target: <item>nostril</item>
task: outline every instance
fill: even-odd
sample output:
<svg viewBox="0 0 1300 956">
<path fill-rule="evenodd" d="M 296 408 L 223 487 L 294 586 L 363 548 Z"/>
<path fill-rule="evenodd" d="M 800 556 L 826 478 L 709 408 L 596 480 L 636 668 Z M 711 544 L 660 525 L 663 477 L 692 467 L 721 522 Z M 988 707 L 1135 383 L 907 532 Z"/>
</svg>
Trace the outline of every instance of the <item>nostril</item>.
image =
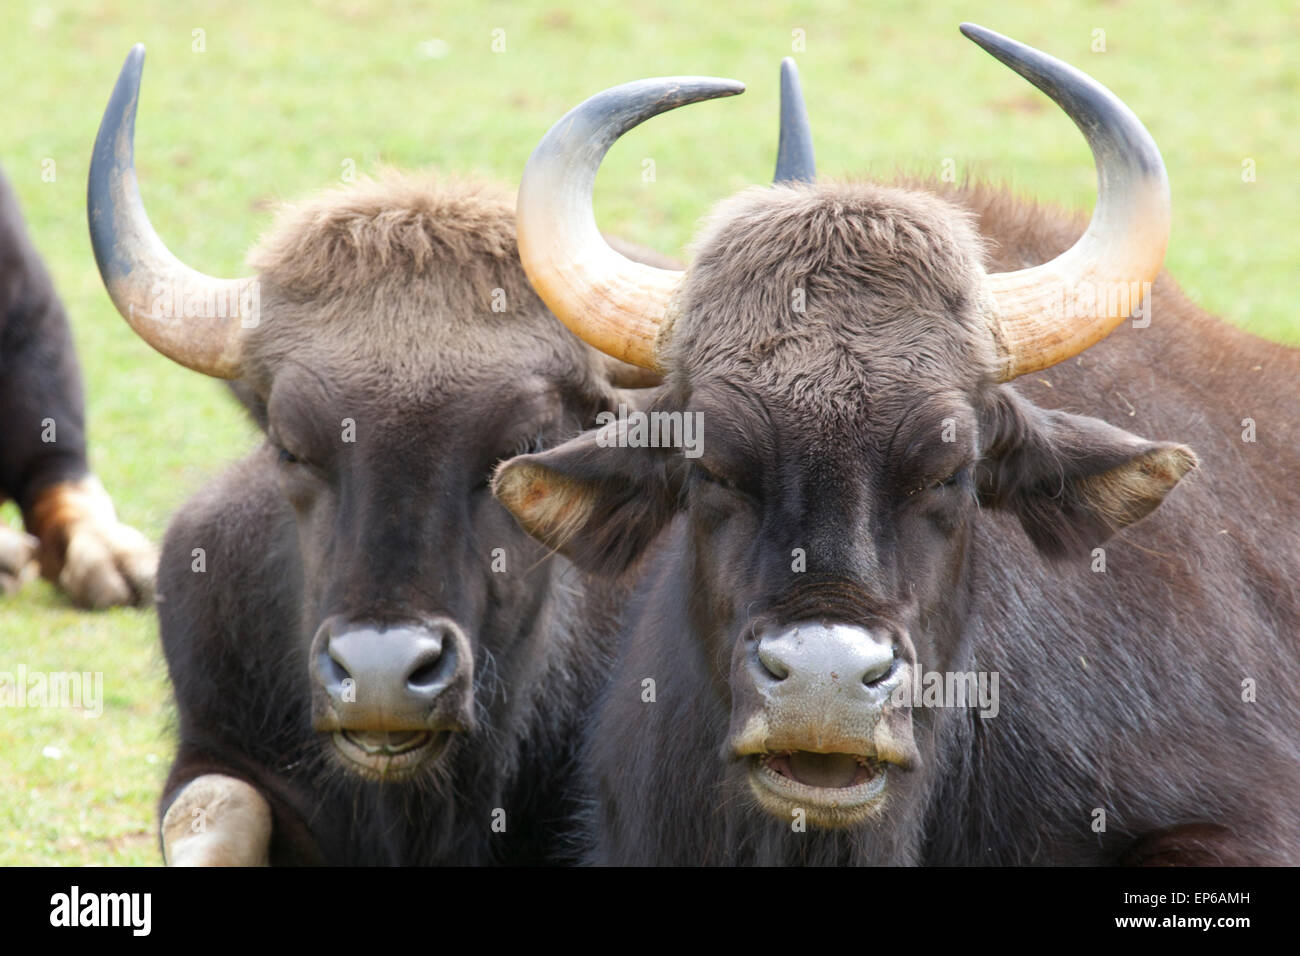
<svg viewBox="0 0 1300 956">
<path fill-rule="evenodd" d="M 408 684 L 412 687 L 418 689 L 430 686 L 436 683 L 440 669 L 436 660 L 421 666 L 408 677 Z"/>
<path fill-rule="evenodd" d="M 445 653 L 439 648 L 424 655 L 407 677 L 407 684 L 409 688 L 418 692 L 428 692 L 435 689 L 445 681 L 449 669 L 454 663 L 454 650 L 450 649 Z"/>
<path fill-rule="evenodd" d="M 334 651 L 331 647 L 326 653 L 321 654 L 320 671 L 321 678 L 326 687 L 334 687 L 342 684 L 345 680 L 349 680 L 352 676 L 344 664 L 334 655 Z"/>
</svg>

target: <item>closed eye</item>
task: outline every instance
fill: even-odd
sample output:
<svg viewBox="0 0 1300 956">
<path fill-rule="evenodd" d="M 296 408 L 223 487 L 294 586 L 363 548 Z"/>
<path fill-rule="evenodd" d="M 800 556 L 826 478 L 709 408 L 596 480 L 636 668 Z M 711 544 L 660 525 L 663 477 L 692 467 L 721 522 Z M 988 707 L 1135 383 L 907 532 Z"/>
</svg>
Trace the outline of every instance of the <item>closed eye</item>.
<svg viewBox="0 0 1300 956">
<path fill-rule="evenodd" d="M 702 465 L 695 463 L 695 473 L 699 479 L 708 483 L 713 484 L 728 490 L 740 493 L 745 493 L 739 482 L 713 471 Z"/>
<path fill-rule="evenodd" d="M 964 491 L 973 491 L 972 472 L 972 464 L 967 464 L 945 477 L 914 488 L 908 492 L 908 497 L 912 497 L 923 491 L 934 491 L 954 488 Z"/>
<path fill-rule="evenodd" d="M 296 482 L 300 482 L 309 478 L 313 480 L 328 480 L 328 476 L 325 471 L 310 460 L 282 445 L 275 443 L 277 455 L 277 465 L 282 471 L 283 476 Z"/>
<path fill-rule="evenodd" d="M 947 478 L 935 483 L 932 487 L 936 488 L 955 487 L 960 487 L 964 488 L 969 486 L 971 478 L 971 465 L 966 465 L 954 472 Z"/>
<path fill-rule="evenodd" d="M 536 454 L 546 450 L 545 434 L 541 430 L 522 437 L 516 444 L 514 449 L 508 457 L 513 457 L 526 454 Z"/>
<path fill-rule="evenodd" d="M 275 444 L 277 451 L 277 460 L 280 465 L 287 466 L 294 466 L 298 465 L 307 466 L 311 464 L 307 459 L 289 450 L 286 446 L 276 443 Z"/>
</svg>

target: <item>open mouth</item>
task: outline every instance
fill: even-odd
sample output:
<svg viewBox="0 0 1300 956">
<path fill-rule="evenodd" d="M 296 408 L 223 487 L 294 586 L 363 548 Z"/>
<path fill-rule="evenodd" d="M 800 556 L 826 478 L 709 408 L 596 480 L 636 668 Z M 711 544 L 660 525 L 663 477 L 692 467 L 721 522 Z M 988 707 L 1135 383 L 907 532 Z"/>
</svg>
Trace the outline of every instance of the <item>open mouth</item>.
<svg viewBox="0 0 1300 956">
<path fill-rule="evenodd" d="M 755 786 L 792 803 L 833 810 L 861 808 L 878 800 L 884 792 L 887 773 L 886 764 L 870 756 L 844 753 L 820 753 L 808 751 L 793 750 L 756 754 L 751 757 L 751 780 Z"/>
<path fill-rule="evenodd" d="M 348 762 L 349 766 L 363 776 L 375 779 L 392 780 L 411 775 L 423 764 L 439 755 L 445 747 L 450 737 L 450 731 L 398 731 L 392 732 L 378 731 L 343 730 L 332 733 L 332 738 L 336 751 Z"/>
</svg>

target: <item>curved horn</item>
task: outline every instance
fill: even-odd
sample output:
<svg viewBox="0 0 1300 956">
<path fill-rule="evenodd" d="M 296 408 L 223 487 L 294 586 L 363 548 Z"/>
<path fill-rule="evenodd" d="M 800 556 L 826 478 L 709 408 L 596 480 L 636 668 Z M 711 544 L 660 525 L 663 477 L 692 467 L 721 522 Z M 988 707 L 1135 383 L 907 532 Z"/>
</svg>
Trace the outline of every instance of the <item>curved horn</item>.
<svg viewBox="0 0 1300 956">
<path fill-rule="evenodd" d="M 137 334 L 162 354 L 191 369 L 222 378 L 238 378 L 244 332 L 257 324 L 259 305 L 257 279 L 219 280 L 190 269 L 168 251 L 149 222 L 141 199 L 134 167 L 133 135 L 145 46 L 137 43 L 128 54 L 101 121 L 91 161 L 88 190 L 88 214 L 92 246 L 101 276 L 113 303 Z"/>
<path fill-rule="evenodd" d="M 1101 340 L 1131 315 L 1163 264 L 1170 228 L 1169 186 L 1163 161 L 1155 142 L 1133 112 L 1101 84 L 1061 61 L 982 27 L 967 23 L 960 26 L 962 33 L 1045 93 L 1068 114 L 1087 138 L 1098 172 L 1098 201 L 1087 231 L 1070 249 L 1041 266 L 987 276 L 990 321 L 999 352 L 1001 382 L 1051 366 L 1080 353 Z M 1088 315 L 1074 318 L 1075 304 L 1081 304 Z"/>
<path fill-rule="evenodd" d="M 592 207 L 592 190 L 599 165 L 610 146 L 624 133 L 655 115 L 686 104 L 743 92 L 744 85 L 732 80 L 698 77 L 644 79 L 612 88 L 588 99 L 555 123 L 533 152 L 522 176 L 517 205 L 518 242 L 521 261 L 533 287 L 555 315 L 583 341 L 616 358 L 641 367 L 658 370 L 656 339 L 683 273 L 637 263 L 612 250 L 597 230 Z"/>
<path fill-rule="evenodd" d="M 794 182 L 813 182 L 816 178 L 815 158 L 811 131 L 796 64 L 793 58 L 785 57 L 781 64 L 780 93 L 780 125 L 777 164 L 773 180 L 775 184 Z"/>
</svg>

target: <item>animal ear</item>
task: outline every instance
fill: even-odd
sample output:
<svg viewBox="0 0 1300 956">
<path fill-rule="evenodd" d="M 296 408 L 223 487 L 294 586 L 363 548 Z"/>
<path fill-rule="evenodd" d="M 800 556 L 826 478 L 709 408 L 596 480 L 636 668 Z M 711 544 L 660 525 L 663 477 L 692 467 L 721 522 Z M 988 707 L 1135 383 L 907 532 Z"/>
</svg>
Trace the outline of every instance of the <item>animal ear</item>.
<svg viewBox="0 0 1300 956">
<path fill-rule="evenodd" d="M 1199 463 L 1188 447 L 1170 442 L 1153 442 L 1093 418 L 1041 409 L 1004 387 L 991 415 L 991 435 L 978 471 L 978 488 L 981 504 L 1014 512 L 1037 549 L 1050 557 L 1061 558 L 1084 553 L 1154 510 L 1179 481 Z"/>
<path fill-rule="evenodd" d="M 664 449 L 629 447 L 618 441 L 619 422 L 588 432 L 543 453 L 518 456 L 499 464 L 492 483 L 493 493 L 531 536 L 568 557 L 585 570 L 619 574 L 635 561 L 678 509 L 676 457 Z"/>
</svg>

